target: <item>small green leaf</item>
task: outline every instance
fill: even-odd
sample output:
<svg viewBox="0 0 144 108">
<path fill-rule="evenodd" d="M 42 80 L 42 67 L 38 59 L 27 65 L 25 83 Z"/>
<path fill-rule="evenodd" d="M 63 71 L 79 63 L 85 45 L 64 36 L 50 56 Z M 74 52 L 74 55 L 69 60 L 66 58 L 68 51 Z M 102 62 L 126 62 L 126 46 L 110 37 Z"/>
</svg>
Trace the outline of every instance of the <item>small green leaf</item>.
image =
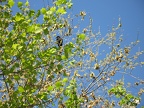
<svg viewBox="0 0 144 108">
<path fill-rule="evenodd" d="M 66 59 L 68 59 L 69 55 L 69 50 L 70 49 L 66 48 L 65 47 L 64 52 Z"/>
<path fill-rule="evenodd" d="M 13 49 L 17 49 L 17 46 L 20 44 L 13 44 L 12 47 Z"/>
<path fill-rule="evenodd" d="M 19 80 L 21 78 L 17 75 L 15 75 L 14 78 L 15 80 Z"/>
<path fill-rule="evenodd" d="M 34 10 L 30 10 L 28 15 L 30 16 L 28 17 L 32 17 L 35 13 L 35 11 Z M 29 18 L 29 23 L 31 21 Z"/>
<path fill-rule="evenodd" d="M 56 12 L 58 14 L 66 14 L 66 9 L 65 11 L 64 7 L 60 7 Z"/>
<path fill-rule="evenodd" d="M 37 34 L 42 32 L 44 30 L 41 28 L 37 28 L 34 33 L 36 33 Z"/>
<path fill-rule="evenodd" d="M 50 10 L 51 11 L 54 13 L 56 11 L 56 7 L 51 7 Z"/>
<path fill-rule="evenodd" d="M 72 53 L 72 48 L 74 48 L 74 45 L 71 41 L 70 43 L 64 46 L 64 53 L 66 58 L 68 58 Z"/>
<path fill-rule="evenodd" d="M 20 93 L 24 92 L 24 89 L 21 85 L 20 87 L 19 85 L 18 90 Z"/>
<path fill-rule="evenodd" d="M 47 90 L 50 91 L 52 91 L 53 90 L 53 86 L 48 86 Z"/>
<path fill-rule="evenodd" d="M 68 83 L 68 78 L 63 78 L 62 82 L 66 83 L 67 81 Z"/>
<path fill-rule="evenodd" d="M 85 40 L 86 36 L 86 35 L 82 33 L 83 34 L 79 34 L 77 35 L 79 39 L 84 40 Z"/>
<path fill-rule="evenodd" d="M 17 5 L 19 8 L 24 4 L 22 2 L 18 2 Z"/>
<path fill-rule="evenodd" d="M 18 21 L 16 22 L 23 20 L 24 18 L 22 15 L 18 14 L 15 16 L 15 21 Z"/>
<path fill-rule="evenodd" d="M 69 46 L 70 48 L 74 48 L 74 44 L 71 42 L 70 41 Z"/>
<path fill-rule="evenodd" d="M 52 48 L 47 51 L 51 54 L 57 53 L 55 52 L 57 51 L 56 48 Z"/>
<path fill-rule="evenodd" d="M 8 3 L 10 6 L 11 8 L 13 6 L 15 2 L 13 0 L 9 0 Z"/>
<path fill-rule="evenodd" d="M 63 84 L 59 81 L 58 80 L 55 84 L 56 88 L 58 88 L 59 89 L 62 85 Z"/>
<path fill-rule="evenodd" d="M 39 17 L 41 13 L 40 10 L 37 10 L 36 17 Z"/>
<path fill-rule="evenodd" d="M 46 100 L 47 100 L 47 93 L 45 91 L 41 96 L 40 98 Z"/>
<path fill-rule="evenodd" d="M 73 3 L 69 2 L 68 1 L 67 5 L 69 9 L 72 7 Z"/>
<path fill-rule="evenodd" d="M 34 31 L 35 29 L 35 25 L 32 25 L 27 27 L 27 32 L 31 32 L 30 33 Z"/>
<path fill-rule="evenodd" d="M 29 6 L 29 4 L 28 0 L 27 0 L 25 4 L 25 6 Z"/>
<path fill-rule="evenodd" d="M 44 28 L 44 33 L 45 35 L 49 34 L 49 30 L 46 28 L 45 30 Z"/>
<path fill-rule="evenodd" d="M 63 55 L 61 56 L 62 60 L 66 60 L 67 59 L 65 55 Z"/>
<path fill-rule="evenodd" d="M 56 3 L 57 6 L 59 6 L 63 4 L 66 4 L 67 2 L 67 0 L 57 0 Z"/>
<path fill-rule="evenodd" d="M 45 14 L 46 12 L 46 8 L 43 8 L 40 10 L 42 14 Z"/>
<path fill-rule="evenodd" d="M 57 64 L 58 70 L 60 70 L 64 67 L 63 66 L 59 64 L 58 66 Z"/>
<path fill-rule="evenodd" d="M 18 46 L 18 50 L 21 50 L 23 47 L 24 46 Z"/>
</svg>

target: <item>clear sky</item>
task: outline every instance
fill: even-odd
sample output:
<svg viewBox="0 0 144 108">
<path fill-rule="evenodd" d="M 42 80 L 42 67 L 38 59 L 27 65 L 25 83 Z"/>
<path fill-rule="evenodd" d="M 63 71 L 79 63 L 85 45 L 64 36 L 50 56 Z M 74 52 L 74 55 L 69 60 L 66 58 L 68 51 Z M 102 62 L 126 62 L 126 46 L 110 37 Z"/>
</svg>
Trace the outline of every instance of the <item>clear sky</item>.
<svg viewBox="0 0 144 108">
<path fill-rule="evenodd" d="M 124 34 L 125 33 L 127 37 L 126 40 L 135 40 L 137 36 L 137 32 L 139 31 L 139 39 L 144 42 L 144 37 L 143 39 L 144 31 L 144 1 L 142 0 L 82 0 L 84 1 L 78 0 L 72 0 L 74 1 L 74 5 L 73 10 L 74 12 L 78 12 L 82 10 L 87 11 L 85 12 L 90 13 L 91 17 L 92 17 L 94 22 L 93 26 L 97 29 L 99 25 L 100 27 L 101 25 L 101 30 L 107 32 L 108 26 L 115 25 L 117 24 L 118 18 L 119 17 L 121 17 L 124 30 Z"/>
<path fill-rule="evenodd" d="M 140 44 L 139 45 L 135 50 L 136 51 L 140 50 L 144 50 L 144 0 L 72 0 L 74 4 L 71 12 L 75 13 L 73 14 L 77 14 L 81 11 L 86 11 L 86 13 L 90 15 L 93 19 L 93 28 L 96 30 L 98 30 L 99 25 L 101 29 L 101 34 L 104 35 L 107 33 L 108 29 L 108 27 L 110 27 L 113 25 L 117 25 L 118 23 L 118 19 L 120 16 L 122 23 L 122 28 L 124 29 L 123 33 L 124 35 L 124 39 L 125 43 L 123 44 L 128 44 L 133 41 L 134 41 L 138 38 L 140 40 Z M 51 0 L 29 0 L 32 9 L 39 9 L 44 6 L 46 6 L 49 2 Z M 137 74 L 140 78 L 144 79 L 144 68 L 141 68 L 135 71 L 136 76 Z M 141 105 L 139 105 L 139 108 L 142 104 L 144 107 L 144 96 L 143 94 Z M 140 60 L 143 61 L 144 61 L 144 56 L 141 56 Z M 18 9 L 14 7 L 13 9 L 15 10 Z M 21 1 L 26 1 L 24 0 L 20 0 Z M 17 2 L 18 0 L 14 0 Z"/>
</svg>

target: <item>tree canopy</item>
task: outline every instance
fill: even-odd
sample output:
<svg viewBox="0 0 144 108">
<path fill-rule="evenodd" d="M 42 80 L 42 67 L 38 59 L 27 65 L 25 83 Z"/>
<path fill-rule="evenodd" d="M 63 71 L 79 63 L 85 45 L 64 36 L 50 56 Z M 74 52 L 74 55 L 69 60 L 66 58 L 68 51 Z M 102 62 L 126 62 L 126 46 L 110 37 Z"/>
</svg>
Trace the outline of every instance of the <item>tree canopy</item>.
<svg viewBox="0 0 144 108">
<path fill-rule="evenodd" d="M 16 2 L 13 0 L 0 0 L 0 72 L 0 108 L 11 108 L 40 107 L 47 108 L 51 107 L 68 108 L 90 108 L 97 107 L 106 108 L 121 107 L 128 108 L 132 106 L 136 107 L 141 101 L 141 96 L 144 91 L 143 88 L 140 88 L 137 95 L 133 94 L 130 89 L 132 86 L 136 87 L 143 84 L 144 80 L 133 75 L 133 71 L 144 66 L 144 62 L 139 60 L 139 58 L 144 52 L 144 51 L 140 51 L 132 53 L 134 47 L 138 47 L 139 39 L 127 45 L 123 46 L 123 35 L 121 18 L 118 19 L 117 26 L 112 26 L 107 34 L 102 35 L 99 27 L 96 33 L 92 25 L 93 23 L 91 16 L 89 18 L 89 24 L 81 29 L 79 22 L 85 22 L 85 16 L 88 16 L 86 12 L 82 11 L 75 15 L 68 12 L 71 10 L 73 3 L 71 0 L 53 0 L 52 5 L 45 6 L 38 10 L 31 9 L 31 5 L 28 0 L 25 3 L 20 1 Z M 63 45 L 57 45 L 56 37 L 59 35 L 63 40 Z M 132 79 L 136 79 L 136 82 L 125 83 L 125 79 L 127 75 Z M 16 5 L 19 9 L 14 15 L 12 12 L 12 7 Z"/>
</svg>

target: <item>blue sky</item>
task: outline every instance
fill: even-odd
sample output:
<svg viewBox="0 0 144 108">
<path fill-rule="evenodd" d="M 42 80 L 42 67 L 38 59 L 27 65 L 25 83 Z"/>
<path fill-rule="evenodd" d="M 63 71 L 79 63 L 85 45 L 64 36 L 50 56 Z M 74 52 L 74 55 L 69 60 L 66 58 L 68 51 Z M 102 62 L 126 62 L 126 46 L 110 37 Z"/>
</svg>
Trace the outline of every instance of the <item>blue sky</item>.
<svg viewBox="0 0 144 108">
<path fill-rule="evenodd" d="M 74 4 L 72 9 L 71 12 L 75 13 L 73 14 L 77 14 L 81 11 L 84 11 L 92 17 L 93 21 L 93 29 L 98 30 L 99 25 L 100 26 L 102 35 L 106 35 L 107 32 L 109 27 L 113 26 L 111 25 L 117 26 L 119 17 L 121 18 L 124 38 L 124 47 L 126 43 L 127 45 L 131 42 L 136 40 L 138 36 L 139 41 L 140 39 L 140 44 L 135 48 L 133 52 L 138 51 L 138 49 L 143 50 L 144 50 L 143 44 L 144 42 L 144 0 L 72 0 Z M 32 9 L 39 9 L 51 2 L 47 2 L 50 0 L 41 0 L 29 0 L 30 4 Z M 141 78 L 144 79 L 144 73 L 143 75 L 144 69 L 144 68 L 140 68 L 135 71 L 135 75 L 137 75 Z M 144 105 L 144 96 L 143 94 L 141 105 L 138 106 Z M 144 61 L 144 56 L 141 56 L 140 60 L 143 61 Z M 13 9 L 15 10 L 18 9 L 14 7 Z M 86 25 L 88 21 L 85 21 L 85 23 Z M 15 0 L 16 2 L 19 0 Z M 20 1 L 24 1 L 26 0 L 22 0 Z M 126 80 L 130 80 L 132 79 L 128 79 Z"/>
<path fill-rule="evenodd" d="M 135 40 L 137 35 L 138 30 L 139 32 L 139 39 L 144 42 L 143 33 L 144 35 L 144 1 L 142 0 L 90 0 L 92 1 L 87 0 L 83 0 L 83 2 L 79 0 L 72 0 L 74 1 L 74 5 L 73 10 L 74 12 L 78 12 L 82 10 L 87 11 L 85 12 L 90 13 L 90 14 L 93 19 L 94 23 L 93 27 L 94 26 L 97 30 L 98 26 L 101 26 L 101 30 L 105 32 L 103 33 L 107 32 L 108 26 L 115 25 L 117 24 L 118 18 L 119 17 L 121 17 L 122 22 L 124 30 L 124 33 L 127 35 L 126 40 Z"/>
</svg>

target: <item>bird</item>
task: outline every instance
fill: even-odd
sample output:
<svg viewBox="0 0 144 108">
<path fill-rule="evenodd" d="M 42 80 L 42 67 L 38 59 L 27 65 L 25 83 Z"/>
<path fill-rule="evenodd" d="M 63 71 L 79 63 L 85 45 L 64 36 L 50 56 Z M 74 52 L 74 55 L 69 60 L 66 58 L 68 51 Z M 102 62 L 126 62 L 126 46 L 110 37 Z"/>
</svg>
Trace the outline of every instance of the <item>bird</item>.
<svg viewBox="0 0 144 108">
<path fill-rule="evenodd" d="M 63 39 L 59 36 L 57 36 L 56 39 L 58 45 L 60 48 L 63 44 Z"/>
</svg>

